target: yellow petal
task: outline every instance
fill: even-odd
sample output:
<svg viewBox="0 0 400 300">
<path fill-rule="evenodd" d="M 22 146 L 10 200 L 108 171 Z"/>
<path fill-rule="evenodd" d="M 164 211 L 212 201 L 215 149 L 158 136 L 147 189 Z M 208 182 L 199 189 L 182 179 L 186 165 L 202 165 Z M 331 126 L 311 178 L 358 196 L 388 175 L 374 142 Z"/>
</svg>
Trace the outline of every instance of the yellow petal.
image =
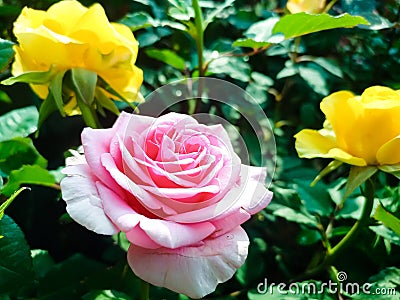
<svg viewBox="0 0 400 300">
<path fill-rule="evenodd" d="M 343 91 L 332 94 L 321 101 L 321 109 L 325 114 L 327 119 L 330 123 L 335 134 L 338 147 L 348 153 L 356 157 L 361 157 L 370 165 L 374 165 L 378 164 L 376 156 L 377 151 L 383 144 L 397 136 L 400 132 L 400 106 L 393 107 L 389 109 L 373 108 L 367 106 L 371 103 L 363 104 L 361 97 L 356 97 L 350 92 Z M 382 95 L 379 91 L 369 90 L 366 95 L 371 95 L 371 92 L 377 92 L 377 96 Z"/>
<path fill-rule="evenodd" d="M 294 137 L 296 140 L 295 147 L 300 157 L 308 158 L 323 157 L 323 155 L 327 154 L 331 149 L 336 147 L 336 143 L 334 138 L 326 136 L 321 135 L 318 131 L 309 129 L 304 129 L 295 135 Z"/>
<path fill-rule="evenodd" d="M 295 147 L 300 157 L 307 158 L 332 158 L 350 164 L 358 166 L 365 166 L 366 162 L 361 158 L 352 156 L 352 155 L 338 148 L 336 143 L 334 137 L 330 136 L 323 136 L 320 132 L 315 130 L 306 129 L 301 131 L 293 137 L 297 138 L 296 139 Z"/>
<path fill-rule="evenodd" d="M 48 9 L 47 14 L 47 20 L 49 23 L 45 24 L 51 24 L 49 21 L 53 21 L 55 23 L 59 24 L 61 32 L 55 31 L 61 34 L 68 35 L 73 29 L 78 20 L 89 10 L 77 1 L 71 0 L 73 1 L 61 1 L 53 5 Z"/>
<path fill-rule="evenodd" d="M 111 87 L 119 93 L 125 98 L 129 101 L 135 101 L 141 85 L 143 80 L 143 74 L 142 70 L 133 65 L 133 70 L 110 69 L 103 73 L 99 73 L 99 76 L 105 80 Z"/>
<path fill-rule="evenodd" d="M 348 164 L 358 166 L 367 166 L 367 162 L 362 158 L 353 156 L 350 154 L 338 148 L 333 148 L 327 153 L 327 157 L 330 157 Z"/>
<path fill-rule="evenodd" d="M 47 13 L 44 11 L 36 10 L 26 7 L 24 7 L 14 24 L 14 30 L 13 28 L 14 33 L 15 33 L 21 30 L 23 31 L 27 28 L 36 28 L 42 25 L 44 20 L 47 18 Z"/>
<path fill-rule="evenodd" d="M 75 25 L 74 32 L 71 32 L 71 36 L 75 37 L 78 32 L 82 32 L 88 31 L 92 33 L 97 35 L 97 41 L 91 43 L 96 43 L 98 48 L 102 52 L 100 53 L 106 54 L 112 51 L 115 45 L 123 45 L 122 41 L 118 40 L 115 35 L 115 31 L 109 22 L 103 8 L 100 4 L 96 3 L 90 7 L 84 15 L 83 14 Z"/>
<path fill-rule="evenodd" d="M 388 87 L 380 86 L 374 86 L 366 89 L 361 96 L 361 101 L 365 104 L 365 108 L 378 109 L 389 109 L 393 107 L 400 106 L 400 93 Z"/>
<path fill-rule="evenodd" d="M 325 6 L 325 0 L 289 0 L 287 3 L 287 9 L 292 13 L 308 12 L 309 13 L 318 13 L 322 11 Z"/>
<path fill-rule="evenodd" d="M 379 164 L 382 165 L 391 165 L 400 163 L 400 135 L 381 146 L 376 155 Z"/>
<path fill-rule="evenodd" d="M 32 84 L 30 85 L 33 91 L 42 99 L 46 99 L 48 95 L 49 92 L 48 89 L 49 84 L 45 85 L 34 85 Z"/>
</svg>

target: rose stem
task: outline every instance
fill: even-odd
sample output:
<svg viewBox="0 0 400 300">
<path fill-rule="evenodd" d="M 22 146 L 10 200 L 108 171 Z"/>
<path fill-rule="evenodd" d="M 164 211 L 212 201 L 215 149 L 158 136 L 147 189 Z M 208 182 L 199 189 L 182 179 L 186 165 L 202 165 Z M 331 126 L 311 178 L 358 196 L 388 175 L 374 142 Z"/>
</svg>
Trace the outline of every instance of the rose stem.
<svg viewBox="0 0 400 300">
<path fill-rule="evenodd" d="M 373 208 L 374 200 L 374 185 L 371 179 L 368 179 L 365 183 L 365 188 L 364 192 L 365 200 L 361 216 L 360 218 L 353 226 L 340 242 L 331 249 L 328 249 L 324 259 L 323 260 L 320 265 L 312 269 L 308 270 L 302 275 L 292 280 L 293 281 L 297 281 L 301 279 L 308 278 L 314 275 L 319 273 L 325 269 L 332 264 L 332 263 L 345 248 L 349 246 L 354 239 L 359 233 L 368 223 Z"/>
<path fill-rule="evenodd" d="M 196 43 L 198 59 L 198 71 L 199 77 L 204 77 L 205 71 L 203 64 L 204 39 L 203 17 L 200 5 L 198 0 L 192 0 L 192 5 L 194 10 L 195 16 L 196 38 Z M 196 103 L 194 113 L 198 113 L 200 109 L 201 105 L 201 99 L 203 87 L 203 81 L 201 78 L 198 82 L 198 87 Z"/>
<path fill-rule="evenodd" d="M 149 294 L 150 284 L 147 282 L 141 279 L 140 288 L 140 300 L 149 300 Z"/>
</svg>

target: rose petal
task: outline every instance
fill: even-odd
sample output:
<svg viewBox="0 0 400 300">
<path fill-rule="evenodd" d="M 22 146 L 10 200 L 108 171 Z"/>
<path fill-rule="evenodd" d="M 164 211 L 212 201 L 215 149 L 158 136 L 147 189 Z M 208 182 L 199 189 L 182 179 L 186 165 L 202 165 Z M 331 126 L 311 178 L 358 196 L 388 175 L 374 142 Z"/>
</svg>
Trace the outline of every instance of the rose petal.
<svg viewBox="0 0 400 300">
<path fill-rule="evenodd" d="M 398 164 L 400 161 L 400 135 L 382 145 L 379 149 L 376 155 L 377 160 L 380 165 L 389 165 Z"/>
<path fill-rule="evenodd" d="M 197 210 L 188 211 L 180 214 L 173 215 L 166 217 L 167 220 L 171 220 L 177 222 L 187 223 L 217 220 L 219 217 L 223 217 L 233 212 L 238 212 L 240 208 L 245 209 L 248 213 L 253 214 L 259 211 L 268 205 L 272 198 L 272 193 L 266 189 L 264 184 L 265 174 L 265 168 L 260 168 L 241 165 L 240 184 L 232 186 L 223 198 L 211 205 Z"/>
<path fill-rule="evenodd" d="M 96 188 L 94 184 L 95 180 L 88 165 L 75 165 L 71 167 L 66 167 L 63 171 L 67 176 L 63 178 L 61 182 L 62 198 L 66 201 L 67 207 L 66 209 L 69 214 L 75 221 L 96 233 L 110 235 L 114 234 L 118 231 L 111 221 L 105 214 L 103 209 L 103 205 Z"/>
<path fill-rule="evenodd" d="M 170 249 L 174 249 L 198 243 L 213 233 L 216 228 L 211 223 L 207 222 L 188 224 L 181 224 L 164 220 L 143 218 L 140 223 L 140 227 L 144 230 L 149 237 L 157 243 L 162 246 Z"/>
<path fill-rule="evenodd" d="M 85 128 L 83 131 L 81 136 L 86 160 L 92 171 L 100 180 L 106 184 L 111 187 L 115 186 L 115 182 L 110 175 L 101 164 L 101 154 L 110 152 L 110 144 L 117 131 L 118 132 L 125 132 L 132 115 L 122 112 L 112 128 L 108 129 L 99 129 Z"/>
<path fill-rule="evenodd" d="M 319 157 L 326 158 L 331 158 L 339 160 L 353 165 L 360 166 L 365 166 L 366 164 L 365 160 L 359 157 L 352 156 L 352 155 L 338 148 L 335 140 L 333 136 L 325 135 L 321 134 L 321 131 L 305 129 L 295 135 L 296 141 L 295 146 L 300 158 L 315 158 Z"/>
<path fill-rule="evenodd" d="M 108 153 L 103 153 L 101 156 L 101 161 L 104 167 L 109 173 L 109 174 L 118 184 L 120 186 L 133 195 L 144 207 L 148 208 L 151 212 L 160 217 L 165 217 L 166 215 L 175 214 L 176 211 L 165 205 L 156 198 L 151 194 L 142 188 L 142 186 L 137 184 L 134 182 L 118 169 L 110 154 Z"/>
<path fill-rule="evenodd" d="M 249 241 L 245 232 L 240 226 L 225 235 L 220 236 L 217 238 L 204 240 L 204 244 L 190 247 L 184 247 L 173 250 L 165 248 L 155 249 L 147 249 L 131 245 L 128 252 L 128 262 L 135 274 L 144 280 L 156 286 L 165 287 L 178 293 L 182 293 L 192 298 L 196 299 L 201 298 L 215 290 L 217 285 L 230 279 L 238 268 L 243 264 L 247 256 Z"/>
<path fill-rule="evenodd" d="M 114 192 L 98 181 L 97 186 L 100 195 L 103 200 L 105 212 L 122 231 L 126 231 L 131 242 L 144 246 L 144 243 L 136 239 L 141 236 L 143 230 L 146 235 L 158 245 L 172 249 L 193 244 L 199 242 L 214 232 L 215 228 L 211 223 L 206 222 L 188 225 L 157 219 L 151 219 L 139 214 Z M 150 247 L 155 247 L 152 243 Z"/>
</svg>

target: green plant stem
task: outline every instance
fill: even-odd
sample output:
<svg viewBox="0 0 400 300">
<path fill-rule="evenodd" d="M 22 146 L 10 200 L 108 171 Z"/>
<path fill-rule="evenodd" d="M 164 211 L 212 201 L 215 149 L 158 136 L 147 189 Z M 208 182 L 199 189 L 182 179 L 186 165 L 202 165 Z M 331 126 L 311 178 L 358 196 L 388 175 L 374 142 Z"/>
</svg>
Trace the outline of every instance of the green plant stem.
<svg viewBox="0 0 400 300">
<path fill-rule="evenodd" d="M 203 20 L 202 12 L 198 0 L 192 0 L 192 3 L 195 15 L 195 25 L 197 34 L 196 39 L 196 44 L 198 57 L 198 61 L 199 77 L 203 77 L 204 75 L 203 61 L 204 41 Z"/>
<path fill-rule="evenodd" d="M 143 280 L 141 280 L 140 289 L 140 300 L 149 300 L 149 294 L 150 284 L 147 282 Z"/>
<path fill-rule="evenodd" d="M 196 39 L 196 44 L 198 59 L 198 65 L 199 77 L 204 77 L 205 73 L 204 62 L 204 37 L 203 18 L 201 8 L 198 0 L 192 0 L 192 4 L 194 11 L 195 15 Z M 197 96 L 195 108 L 193 113 L 199 113 L 202 101 L 201 100 L 202 95 L 203 91 L 203 81 L 201 78 L 198 83 Z"/>
<path fill-rule="evenodd" d="M 371 179 L 368 179 L 365 183 L 365 190 L 364 192 L 365 200 L 362 212 L 360 219 L 356 222 L 350 230 L 339 243 L 335 245 L 332 249 L 328 249 L 324 258 L 322 262 L 316 267 L 312 269 L 306 271 L 300 278 L 307 278 L 319 273 L 324 270 L 331 265 L 336 258 L 343 252 L 343 250 L 349 246 L 359 233 L 368 223 L 373 208 L 374 200 L 374 185 Z"/>
</svg>

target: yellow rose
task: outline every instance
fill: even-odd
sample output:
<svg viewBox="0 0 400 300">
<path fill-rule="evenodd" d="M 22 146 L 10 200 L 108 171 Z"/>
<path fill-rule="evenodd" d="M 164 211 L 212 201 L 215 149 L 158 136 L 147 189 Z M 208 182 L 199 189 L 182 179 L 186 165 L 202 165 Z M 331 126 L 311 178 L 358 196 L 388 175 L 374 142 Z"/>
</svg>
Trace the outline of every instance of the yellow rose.
<svg viewBox="0 0 400 300">
<path fill-rule="evenodd" d="M 400 163 L 400 91 L 396 91 L 387 87 L 373 86 L 365 90 L 361 96 L 356 96 L 352 93 L 347 91 L 336 92 L 323 99 L 320 106 L 326 117 L 324 128 L 319 131 L 315 130 L 305 129 L 295 135 L 296 141 L 296 149 L 300 157 L 309 158 L 321 157 L 326 158 L 332 158 L 356 166 L 377 166 L 394 165 Z"/>
<path fill-rule="evenodd" d="M 56 73 L 77 68 L 88 70 L 94 72 L 110 86 L 119 95 L 131 102 L 136 100 L 143 78 L 142 71 L 135 66 L 138 50 L 138 44 L 129 28 L 125 25 L 109 22 L 102 6 L 97 3 L 88 8 L 82 6 L 78 1 L 60 1 L 53 5 L 46 11 L 35 10 L 25 7 L 14 24 L 14 33 L 17 38 L 19 45 L 15 47 L 16 54 L 15 61 L 12 67 L 12 73 L 15 77 L 27 72 L 50 71 Z M 39 97 L 45 99 L 48 94 L 49 82 L 42 84 L 31 84 L 33 89 Z M 76 103 L 69 102 L 65 107 L 67 114 L 76 114 Z M 113 96 L 103 90 L 108 97 Z"/>
<path fill-rule="evenodd" d="M 322 12 L 325 7 L 326 1 L 324 0 L 290 0 L 287 2 L 287 6 L 286 6 L 290 13 L 294 14 L 295 13 L 306 12 L 314 14 L 314 13 L 318 13 Z"/>
</svg>

